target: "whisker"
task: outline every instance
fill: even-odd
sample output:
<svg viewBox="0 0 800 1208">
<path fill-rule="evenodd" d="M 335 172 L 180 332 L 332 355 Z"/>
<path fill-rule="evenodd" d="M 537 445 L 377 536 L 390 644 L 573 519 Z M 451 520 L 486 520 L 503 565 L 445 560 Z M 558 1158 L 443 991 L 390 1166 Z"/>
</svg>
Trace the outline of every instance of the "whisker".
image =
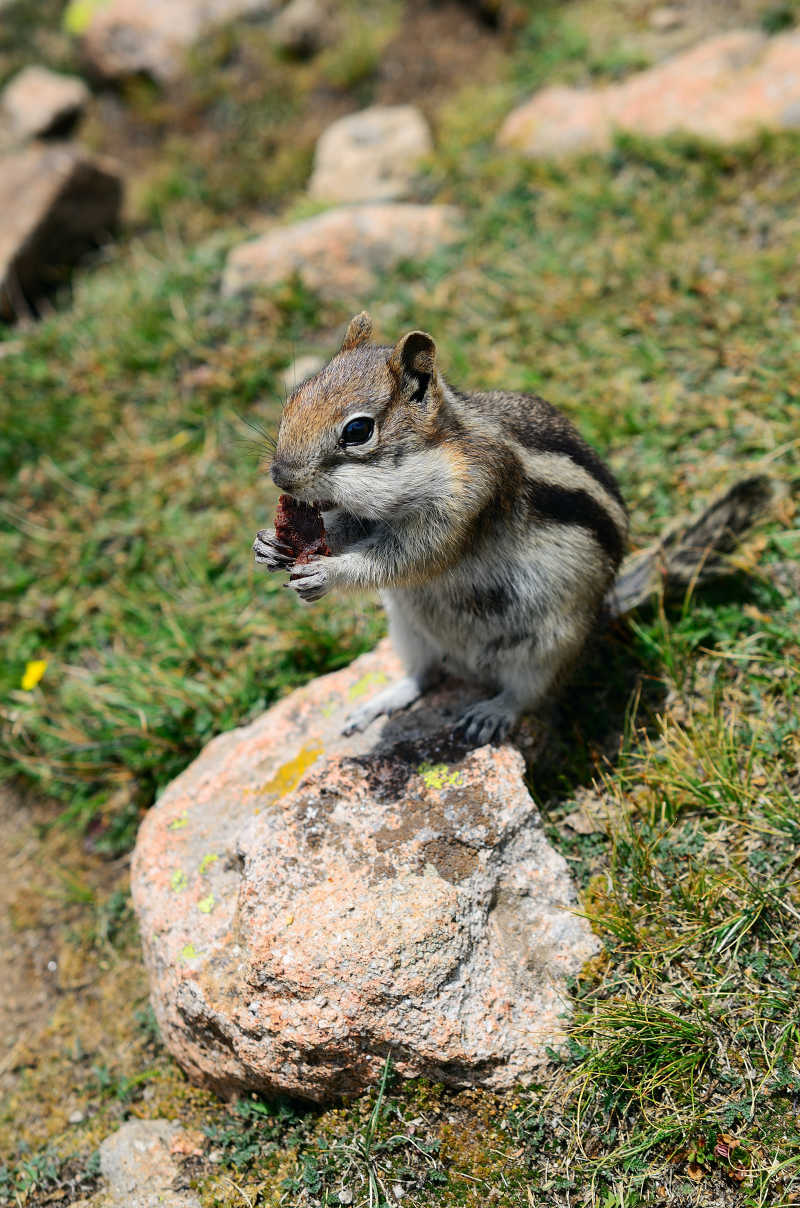
<svg viewBox="0 0 800 1208">
<path fill-rule="evenodd" d="M 258 421 L 235 410 L 238 419 L 253 431 L 257 433 L 270 449 L 273 451 L 277 448 L 277 437 L 275 436 Z"/>
</svg>

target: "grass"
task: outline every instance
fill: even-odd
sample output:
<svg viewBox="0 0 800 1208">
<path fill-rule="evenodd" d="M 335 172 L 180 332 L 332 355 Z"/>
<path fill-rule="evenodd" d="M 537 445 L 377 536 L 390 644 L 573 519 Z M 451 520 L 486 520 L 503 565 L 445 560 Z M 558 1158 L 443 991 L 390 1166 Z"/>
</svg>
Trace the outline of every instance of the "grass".
<svg viewBox="0 0 800 1208">
<path fill-rule="evenodd" d="M 611 153 L 552 168 L 494 152 L 492 134 L 517 91 L 548 79 L 607 78 L 638 63 L 594 45 L 549 14 L 536 15 L 494 90 L 465 90 L 440 111 L 424 195 L 463 206 L 467 233 L 462 247 L 397 271 L 368 297 L 325 303 L 291 285 L 244 302 L 220 299 L 223 260 L 265 186 L 260 175 L 248 194 L 232 154 L 215 165 L 181 128 L 147 176 L 129 238 L 76 280 L 72 296 L 34 328 L 8 332 L 0 406 L 0 709 L 3 776 L 28 778 L 56 800 L 19 848 L 39 850 L 47 887 L 16 902 L 13 933 L 58 944 L 62 967 L 94 970 L 89 992 L 68 992 L 18 1055 L 0 1117 L 1 1191 L 12 1203 L 44 1204 L 55 1191 L 88 1196 L 96 1184 L 96 1146 L 127 1114 L 174 1115 L 199 1133 L 202 1152 L 183 1171 L 206 1205 L 548 1205 L 708 1204 L 752 1208 L 799 1203 L 800 767 L 798 544 L 797 136 L 767 137 L 725 152 L 687 140 L 620 141 Z M 188 1085 L 162 1048 L 151 1019 L 122 866 L 99 859 L 129 850 L 142 810 L 213 734 L 245 721 L 295 684 L 343 663 L 372 644 L 384 625 L 373 602 L 332 600 L 304 611 L 251 566 L 249 543 L 275 503 L 258 461 L 280 410 L 280 373 L 296 352 L 331 352 L 349 314 L 369 303 L 382 337 L 419 325 L 435 333 L 444 369 L 455 383 L 538 390 L 565 409 L 611 461 L 626 490 L 637 545 L 731 479 L 765 466 L 791 485 L 775 516 L 738 553 L 729 582 L 646 612 L 601 644 L 561 703 L 549 756 L 529 771 L 551 839 L 569 859 L 603 950 L 574 983 L 571 1038 L 534 1085 L 500 1097 L 395 1081 L 388 1062 L 380 1086 L 352 1105 L 318 1113 L 248 1098 L 228 1107 Z M 181 113 L 203 124 L 216 112 L 223 142 L 238 122 L 251 167 L 260 155 L 259 114 L 295 70 L 285 98 L 288 132 L 317 87 L 368 92 L 385 33 L 372 31 L 369 47 L 347 41 L 315 67 L 274 62 L 256 36 L 247 48 L 226 32 L 205 51 Z M 270 205 L 291 201 L 308 163 L 276 121 L 262 133 L 283 160 Z M 129 105 L 144 130 L 168 123 L 174 101 L 143 86 Z M 267 62 L 264 80 L 232 114 L 226 97 Z M 71 1127 L 52 1087 L 68 1086 L 85 1119 Z M 30 691 L 21 687 L 27 664 L 43 659 L 46 673 Z M 589 827 L 574 828 L 576 807 L 596 804 Z"/>
<path fill-rule="evenodd" d="M 234 311 L 221 309 L 215 290 L 219 256 L 189 256 L 162 263 L 141 245 L 130 253 L 139 270 L 131 279 L 131 262 L 107 270 L 74 342 L 57 321 L 33 332 L 22 355 L 5 360 L 4 434 L 0 442 L 0 463 L 23 466 L 3 504 L 4 600 L 7 639 L 2 668 L 7 766 L 25 766 L 49 790 L 69 801 L 71 814 L 104 829 L 98 796 L 112 790 L 117 805 L 105 839 L 116 850 L 130 843 L 136 812 L 212 734 L 263 707 L 286 687 L 321 669 L 340 665 L 375 640 L 375 610 L 344 616 L 329 607 L 317 619 L 297 614 L 276 582 L 257 579 L 249 560 L 250 528 L 268 520 L 275 498 L 258 471 L 259 439 L 247 424 L 274 423 L 280 402 L 265 402 L 293 345 L 294 304 L 288 299 L 283 344 L 268 346 Z M 49 661 L 43 680 L 31 693 L 19 689 L 26 662 L 41 657 Z M 33 381 L 49 398 L 49 408 L 23 406 Z M 207 367 L 200 386 L 185 385 L 198 365 Z"/>
</svg>

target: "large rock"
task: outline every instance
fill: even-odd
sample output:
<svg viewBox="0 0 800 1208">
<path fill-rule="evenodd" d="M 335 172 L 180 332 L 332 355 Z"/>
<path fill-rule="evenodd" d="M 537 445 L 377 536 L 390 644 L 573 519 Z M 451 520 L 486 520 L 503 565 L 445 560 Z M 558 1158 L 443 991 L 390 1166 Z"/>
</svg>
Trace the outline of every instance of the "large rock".
<svg viewBox="0 0 800 1208">
<path fill-rule="evenodd" d="M 427 122 L 419 110 L 411 105 L 375 106 L 346 116 L 333 123 L 320 137 L 316 146 L 313 172 L 308 186 L 310 196 L 330 201 L 376 201 L 400 198 L 408 195 L 420 159 L 432 150 L 432 141 Z"/>
<path fill-rule="evenodd" d="M 697 46 L 619 84 L 589 90 L 557 86 L 545 88 L 508 116 L 498 136 L 501 146 L 516 148 L 531 156 L 558 156 L 566 153 L 607 150 L 616 130 L 656 137 L 679 131 L 727 143 L 748 137 L 762 128 L 783 129 L 800 127 L 800 32 L 790 32 L 770 39 L 756 30 L 735 30 L 708 39 Z"/>
<path fill-rule="evenodd" d="M 270 13 L 278 6 L 278 0 L 138 0 L 72 0 L 65 17 L 67 28 L 80 35 L 82 52 L 89 66 L 98 76 L 110 79 L 145 73 L 162 83 L 178 77 L 184 69 L 186 51 L 215 27 L 240 17 Z"/>
<path fill-rule="evenodd" d="M 192 1078 L 225 1094 L 246 1089 L 323 1101 L 358 1092 L 378 1080 L 388 1053 L 403 1076 L 423 1074 L 454 1086 L 505 1087 L 532 1074 L 563 1036 L 566 981 L 599 946 L 579 913 L 566 862 L 549 845 L 523 778 L 523 759 L 510 745 L 469 750 L 452 740 L 452 726 L 469 693 L 451 685 L 402 716 L 376 723 L 365 734 L 341 738 L 342 721 L 355 702 L 401 672 L 386 644 L 346 668 L 297 690 L 247 727 L 217 737 L 164 794 L 142 824 L 132 863 L 132 889 L 151 981 L 152 1001 L 165 1042 Z"/>
<path fill-rule="evenodd" d="M 4 217 L 0 232 L 0 315 L 7 318 L 29 314 L 37 298 L 63 282 L 67 270 L 88 250 L 99 245 L 118 223 L 122 194 L 122 182 L 109 163 L 94 159 L 74 145 L 33 145 L 3 158 L 0 174 L 0 212 Z"/>
<path fill-rule="evenodd" d="M 64 132 L 76 121 L 89 99 L 89 89 L 81 78 L 55 73 L 43 67 L 32 65 L 21 70 L 7 84 L 0 95 L 0 129 L 7 138 L 22 141 L 35 137 Z"/>
<path fill-rule="evenodd" d="M 461 233 L 459 213 L 453 206 L 392 203 L 337 208 L 287 227 L 277 227 L 260 237 L 238 246 L 229 255 L 223 278 L 223 293 L 229 296 L 260 287 L 273 286 L 296 275 L 306 286 L 324 297 L 337 298 L 343 295 L 360 295 L 373 286 L 380 274 L 390 270 L 404 259 L 425 259 L 441 247 L 458 239 Z"/>
</svg>

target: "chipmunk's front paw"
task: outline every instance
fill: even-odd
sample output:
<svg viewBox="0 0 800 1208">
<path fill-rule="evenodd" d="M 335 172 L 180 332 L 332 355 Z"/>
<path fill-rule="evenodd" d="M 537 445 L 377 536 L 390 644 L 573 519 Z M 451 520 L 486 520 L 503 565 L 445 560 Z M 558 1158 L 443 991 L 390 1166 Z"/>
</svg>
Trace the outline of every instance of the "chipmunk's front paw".
<svg viewBox="0 0 800 1208">
<path fill-rule="evenodd" d="M 295 590 L 299 598 L 307 602 L 312 602 L 318 600 L 330 591 L 333 585 L 329 565 L 330 559 L 320 558 L 306 564 L 293 567 L 287 586 Z"/>
<path fill-rule="evenodd" d="M 421 683 L 416 677 L 408 676 L 390 686 L 362 705 L 347 717 L 341 733 L 346 736 L 365 729 L 376 719 L 406 708 L 420 697 L 422 690 Z"/>
<path fill-rule="evenodd" d="M 274 529 L 262 529 L 257 534 L 252 547 L 255 554 L 256 563 L 264 566 L 271 571 L 287 569 L 292 565 L 295 556 L 291 548 L 278 540 Z"/>
<path fill-rule="evenodd" d="M 501 743 L 508 735 L 516 719 L 516 714 L 510 711 L 496 698 L 476 702 L 461 717 L 456 728 L 464 737 L 467 742 L 479 746 L 491 743 Z"/>
</svg>

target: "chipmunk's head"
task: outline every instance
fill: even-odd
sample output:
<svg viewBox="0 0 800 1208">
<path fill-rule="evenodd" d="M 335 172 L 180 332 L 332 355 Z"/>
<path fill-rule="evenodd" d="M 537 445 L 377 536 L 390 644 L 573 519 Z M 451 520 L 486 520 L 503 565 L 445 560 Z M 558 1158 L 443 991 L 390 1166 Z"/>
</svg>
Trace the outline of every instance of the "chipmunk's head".
<svg viewBox="0 0 800 1208">
<path fill-rule="evenodd" d="M 449 489 L 451 465 L 443 446 L 447 434 L 442 431 L 443 385 L 435 364 L 435 343 L 428 334 L 416 330 L 405 335 L 393 348 L 371 344 L 372 322 L 363 311 L 350 322 L 340 352 L 318 373 L 299 385 L 287 399 L 280 424 L 275 455 L 270 470 L 276 486 L 306 502 L 316 502 L 324 508 L 339 507 L 366 518 L 390 517 L 424 504 L 424 499 Z"/>
</svg>

